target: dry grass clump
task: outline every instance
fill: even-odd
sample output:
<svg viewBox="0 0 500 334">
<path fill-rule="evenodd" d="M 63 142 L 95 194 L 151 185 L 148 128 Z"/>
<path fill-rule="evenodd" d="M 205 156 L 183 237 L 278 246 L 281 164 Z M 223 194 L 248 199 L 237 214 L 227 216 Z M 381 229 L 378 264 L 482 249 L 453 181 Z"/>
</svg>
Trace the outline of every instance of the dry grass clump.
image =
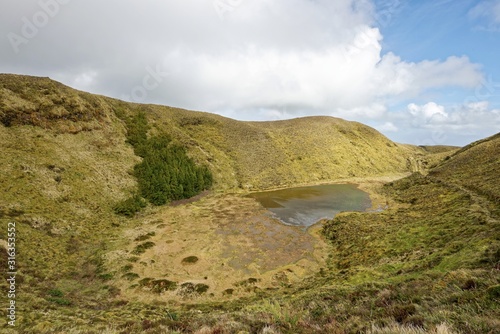
<svg viewBox="0 0 500 334">
<path fill-rule="evenodd" d="M 106 114 L 110 112 L 110 108 L 103 98 L 87 93 L 77 91 L 49 79 L 16 75 L 0 75 L 0 123 L 7 127 L 25 125 L 31 125 L 56 130 L 60 133 L 77 133 L 83 131 L 90 131 L 101 128 L 103 122 L 107 123 Z"/>
<path fill-rule="evenodd" d="M 403 325 L 396 323 L 392 323 L 391 325 L 383 327 L 376 326 L 374 325 L 366 334 L 456 334 L 457 332 L 452 331 L 445 323 L 437 325 L 434 329 L 426 330 L 424 328 L 411 326 Z"/>
</svg>

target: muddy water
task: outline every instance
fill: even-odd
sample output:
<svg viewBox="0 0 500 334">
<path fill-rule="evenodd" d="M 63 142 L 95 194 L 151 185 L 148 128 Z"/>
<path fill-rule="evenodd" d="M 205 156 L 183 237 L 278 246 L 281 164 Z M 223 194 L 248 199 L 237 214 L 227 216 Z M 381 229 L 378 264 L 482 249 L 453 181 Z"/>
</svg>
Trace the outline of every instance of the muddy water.
<svg viewBox="0 0 500 334">
<path fill-rule="evenodd" d="M 325 185 L 291 188 L 250 194 L 249 196 L 255 199 L 263 206 L 268 209 L 272 216 L 287 225 L 302 226 L 310 226 L 324 218 L 332 218 L 341 211 L 364 211 L 372 205 L 368 194 L 351 184 L 334 184 L 332 185 Z"/>
</svg>

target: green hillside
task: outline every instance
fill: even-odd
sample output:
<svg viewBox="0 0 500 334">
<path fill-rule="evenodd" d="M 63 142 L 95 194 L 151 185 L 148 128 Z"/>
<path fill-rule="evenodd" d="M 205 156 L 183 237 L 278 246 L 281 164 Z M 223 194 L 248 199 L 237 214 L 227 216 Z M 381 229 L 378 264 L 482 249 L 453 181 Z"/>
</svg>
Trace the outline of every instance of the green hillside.
<svg viewBox="0 0 500 334">
<path fill-rule="evenodd" d="M 394 143 L 368 126 L 330 117 L 312 117 L 273 122 L 242 122 L 212 114 L 155 105 L 134 104 L 78 91 L 46 78 L 1 74 L 0 81 L 0 183 L 3 192 L 0 198 L 0 259 L 2 275 L 7 276 L 8 223 L 16 223 L 16 247 L 17 329 L 9 329 L 6 308 L 0 312 L 0 333 L 319 333 L 384 332 L 376 328 L 391 327 L 397 333 L 416 325 L 430 331 L 447 327 L 449 332 L 492 333 L 498 324 L 499 209 L 498 135 L 458 150 L 452 147 L 419 147 Z M 389 205 L 383 212 L 345 213 L 306 231 L 276 223 L 259 204 L 244 195 L 249 191 L 330 182 L 355 182 L 370 193 L 375 207 Z M 7 292 L 9 283 L 3 280 L 0 289 Z M 395 182 L 414 171 L 419 173 Z M 182 199 L 200 193 L 195 199 Z"/>
<path fill-rule="evenodd" d="M 496 135 L 467 146 L 444 160 L 439 166 L 431 170 L 428 176 L 417 174 L 386 185 L 380 191 L 385 194 L 391 204 L 389 210 L 375 214 L 342 214 L 324 226 L 323 231 L 334 247 L 331 265 L 334 280 L 348 285 L 361 291 L 362 298 L 351 305 L 350 317 L 357 313 L 361 316 L 371 302 L 375 307 L 370 310 L 380 322 L 395 320 L 400 323 L 427 327 L 431 324 L 449 323 L 460 333 L 495 333 L 500 326 L 499 318 L 500 260 L 500 208 L 498 200 L 500 179 L 498 153 L 500 149 L 500 136 Z"/>
<path fill-rule="evenodd" d="M 151 132 L 166 132 L 176 141 L 187 148 L 196 161 L 208 164 L 214 175 L 217 189 L 239 188 L 248 189 L 259 189 L 334 180 L 342 178 L 382 175 L 406 172 L 408 159 L 417 153 L 424 155 L 423 149 L 395 144 L 373 129 L 359 123 L 328 117 L 313 117 L 275 122 L 241 122 L 211 114 L 153 105 L 137 105 L 77 91 L 49 79 L 12 75 L 0 75 L 0 121 L 6 128 L 29 125 L 43 128 L 57 134 L 73 134 L 92 131 L 109 131 L 116 141 L 124 137 L 124 124 L 118 117 L 131 116 L 140 111 L 144 112 L 152 126 Z"/>
<path fill-rule="evenodd" d="M 433 169 L 431 175 L 461 186 L 474 192 L 484 196 L 497 205 L 497 211 L 500 204 L 500 167 L 500 134 L 491 137 L 471 144 L 463 148 L 454 154 L 447 157 L 440 165 Z"/>
</svg>

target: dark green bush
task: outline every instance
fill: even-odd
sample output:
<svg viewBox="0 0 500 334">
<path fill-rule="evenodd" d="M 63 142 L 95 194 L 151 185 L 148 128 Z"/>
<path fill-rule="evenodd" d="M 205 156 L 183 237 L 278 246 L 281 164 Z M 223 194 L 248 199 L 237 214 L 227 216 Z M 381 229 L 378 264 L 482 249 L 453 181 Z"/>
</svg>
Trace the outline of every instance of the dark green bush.
<svg viewBox="0 0 500 334">
<path fill-rule="evenodd" d="M 115 213 L 121 215 L 128 217 L 132 217 L 133 216 L 138 212 L 145 207 L 146 207 L 146 203 L 143 198 L 142 199 L 140 195 L 136 194 L 129 198 L 116 204 L 114 208 Z"/>
<path fill-rule="evenodd" d="M 53 289 L 48 291 L 48 295 L 50 296 L 47 300 L 62 306 L 66 306 L 71 305 L 71 302 L 68 300 L 64 298 L 64 294 L 61 290 L 57 289 Z"/>
<path fill-rule="evenodd" d="M 98 278 L 104 281 L 107 281 L 112 279 L 114 275 L 111 273 L 104 273 L 106 274 L 102 274 L 98 275 Z"/>
<path fill-rule="evenodd" d="M 212 183 L 212 176 L 208 168 L 201 166 L 197 166 L 192 159 L 188 157 L 184 148 L 180 146 L 172 144 L 168 136 L 164 135 L 162 136 L 156 136 L 148 139 L 141 150 L 143 157 L 143 161 L 134 167 L 134 174 L 138 180 L 140 194 L 150 202 L 155 205 L 162 205 L 174 200 L 189 198 L 210 187 Z"/>
<path fill-rule="evenodd" d="M 126 216 L 132 216 L 144 207 L 141 196 L 154 205 L 164 205 L 170 201 L 193 197 L 202 191 L 210 188 L 213 181 L 211 171 L 205 166 L 199 166 L 187 155 L 184 147 L 174 144 L 168 135 L 162 134 L 148 138 L 149 127 L 145 112 L 139 111 L 135 116 L 127 118 L 122 114 L 120 114 L 127 126 L 127 142 L 133 146 L 135 154 L 143 158 L 143 161 L 134 167 L 134 176 L 138 179 L 139 189 L 139 194 L 116 205 L 115 212 Z"/>
<path fill-rule="evenodd" d="M 488 296 L 492 299 L 500 299 L 500 285 L 496 285 L 488 288 L 487 291 Z"/>
<path fill-rule="evenodd" d="M 124 266 L 123 266 L 120 270 L 125 273 L 131 271 L 133 269 L 133 265 L 129 264 Z"/>
<path fill-rule="evenodd" d="M 147 140 L 147 133 L 149 129 L 148 121 L 144 112 L 140 111 L 134 116 L 126 120 L 127 132 L 127 143 L 131 144 L 134 148 L 136 155 L 141 156 L 140 149 L 144 144 Z"/>
</svg>

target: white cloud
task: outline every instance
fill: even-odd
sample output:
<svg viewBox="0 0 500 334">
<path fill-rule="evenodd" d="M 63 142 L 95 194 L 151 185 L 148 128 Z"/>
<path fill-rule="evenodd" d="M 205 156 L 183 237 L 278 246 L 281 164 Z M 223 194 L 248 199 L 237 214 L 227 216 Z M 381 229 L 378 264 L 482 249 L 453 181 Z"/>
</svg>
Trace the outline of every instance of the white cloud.
<svg viewBox="0 0 500 334">
<path fill-rule="evenodd" d="M 371 119 L 382 119 L 386 114 L 387 110 L 386 106 L 380 103 L 373 103 L 370 105 L 348 109 L 339 108 L 336 112 L 332 113 L 332 117 L 333 116 L 344 118 L 348 118 L 353 120 L 357 120 L 362 122 Z"/>
<path fill-rule="evenodd" d="M 446 122 L 449 117 L 448 113 L 446 113 L 444 107 L 433 102 L 430 102 L 426 104 L 421 106 L 412 103 L 408 105 L 408 109 L 409 113 L 413 116 L 413 121 L 417 124 L 431 124 L 442 123 Z"/>
<path fill-rule="evenodd" d="M 407 96 L 414 96 L 426 90 L 450 86 L 454 86 L 472 88 L 478 85 L 481 81 L 483 77 L 480 71 L 480 66 L 471 62 L 466 56 L 458 57 L 452 56 L 443 61 L 424 61 L 417 63 L 409 63 L 403 61 L 392 53 L 388 53 L 377 66 L 379 76 L 375 82 L 378 86 L 380 95 L 403 94 Z"/>
<path fill-rule="evenodd" d="M 51 76 L 76 85 L 80 88 L 120 97 L 141 83 L 147 68 L 160 63 L 170 74 L 157 89 L 148 93 L 149 101 L 215 112 L 231 110 L 235 113 L 287 105 L 292 113 L 299 110 L 326 114 L 351 110 L 355 116 L 362 109 L 370 109 L 373 104 L 380 104 L 382 98 L 399 95 L 411 97 L 429 89 L 452 85 L 471 88 L 482 78 L 479 68 L 466 57 L 451 57 L 443 61 L 425 61 L 417 63 L 408 63 L 391 53 L 381 56 L 381 44 L 382 36 L 377 28 L 370 26 L 375 12 L 370 2 L 349 0 L 330 1 L 326 0 L 226 1 L 232 8 L 224 13 L 224 19 L 220 18 L 211 1 L 189 0 L 180 2 L 134 1 L 105 1 L 90 0 L 83 2 L 73 1 L 61 8 L 58 14 L 26 45 L 22 45 L 20 54 L 9 53 L 9 45 L 0 45 L 6 55 L 3 67 L 20 67 L 27 72 Z M 0 24 L 5 31 L 20 31 L 20 17 L 3 13 Z M 40 10 L 36 2 L 31 0 L 32 9 L 27 11 L 25 3 L 17 15 L 25 13 L 28 18 L 35 12 Z"/>
<path fill-rule="evenodd" d="M 485 1 L 481 1 L 469 11 L 468 15 L 470 19 L 474 20 L 478 22 L 478 29 L 490 31 L 500 31 L 500 0 L 487 0 Z"/>
<path fill-rule="evenodd" d="M 469 103 L 445 107 L 434 102 L 430 102 L 423 105 L 419 105 L 412 103 L 407 106 L 407 119 L 411 122 L 414 127 L 421 128 L 456 130 L 490 129 L 494 131 L 500 129 L 500 110 L 496 109 L 490 109 L 488 101 L 478 101 L 480 102 Z"/>
<path fill-rule="evenodd" d="M 464 56 L 444 59 L 409 62 L 392 53 L 382 54 L 382 33 L 373 23 L 381 21 L 370 0 L 261 0 L 235 1 L 225 0 L 143 1 L 119 0 L 69 1 L 58 12 L 28 43 L 19 46 L 20 51 L 16 54 L 6 38 L 0 40 L 0 71 L 48 76 L 85 90 L 120 98 L 143 86 L 151 68 L 160 67 L 169 74 L 155 81 L 154 89 L 146 90 L 145 101 L 219 113 L 238 119 L 278 119 L 315 114 L 331 115 L 361 121 L 374 121 L 389 132 L 404 128 L 397 121 L 390 118 L 386 101 L 417 100 L 422 93 L 446 87 L 474 88 L 484 80 L 480 67 Z M 37 0 L 27 0 L 10 4 L 9 11 L 0 11 L 0 31 L 22 33 L 23 17 L 30 19 L 41 9 Z M 416 126 L 448 124 L 455 114 L 430 103 L 415 107 Z M 214 3 L 227 5 L 222 14 L 214 8 Z"/>
<path fill-rule="evenodd" d="M 458 105 L 444 105 L 433 102 L 421 104 L 411 103 L 407 105 L 405 109 L 398 112 L 388 112 L 385 117 L 385 123 L 373 122 L 369 124 L 397 141 L 422 145 L 465 145 L 477 139 L 498 133 L 500 126 L 500 109 L 491 108 L 487 101 L 479 101 L 470 103 L 466 102 Z M 478 136 L 479 132 L 483 136 Z"/>
<path fill-rule="evenodd" d="M 381 131 L 382 132 L 398 132 L 399 130 L 397 126 L 396 126 L 391 122 L 385 122 L 385 123 L 379 126 L 376 126 L 377 130 Z"/>
</svg>

